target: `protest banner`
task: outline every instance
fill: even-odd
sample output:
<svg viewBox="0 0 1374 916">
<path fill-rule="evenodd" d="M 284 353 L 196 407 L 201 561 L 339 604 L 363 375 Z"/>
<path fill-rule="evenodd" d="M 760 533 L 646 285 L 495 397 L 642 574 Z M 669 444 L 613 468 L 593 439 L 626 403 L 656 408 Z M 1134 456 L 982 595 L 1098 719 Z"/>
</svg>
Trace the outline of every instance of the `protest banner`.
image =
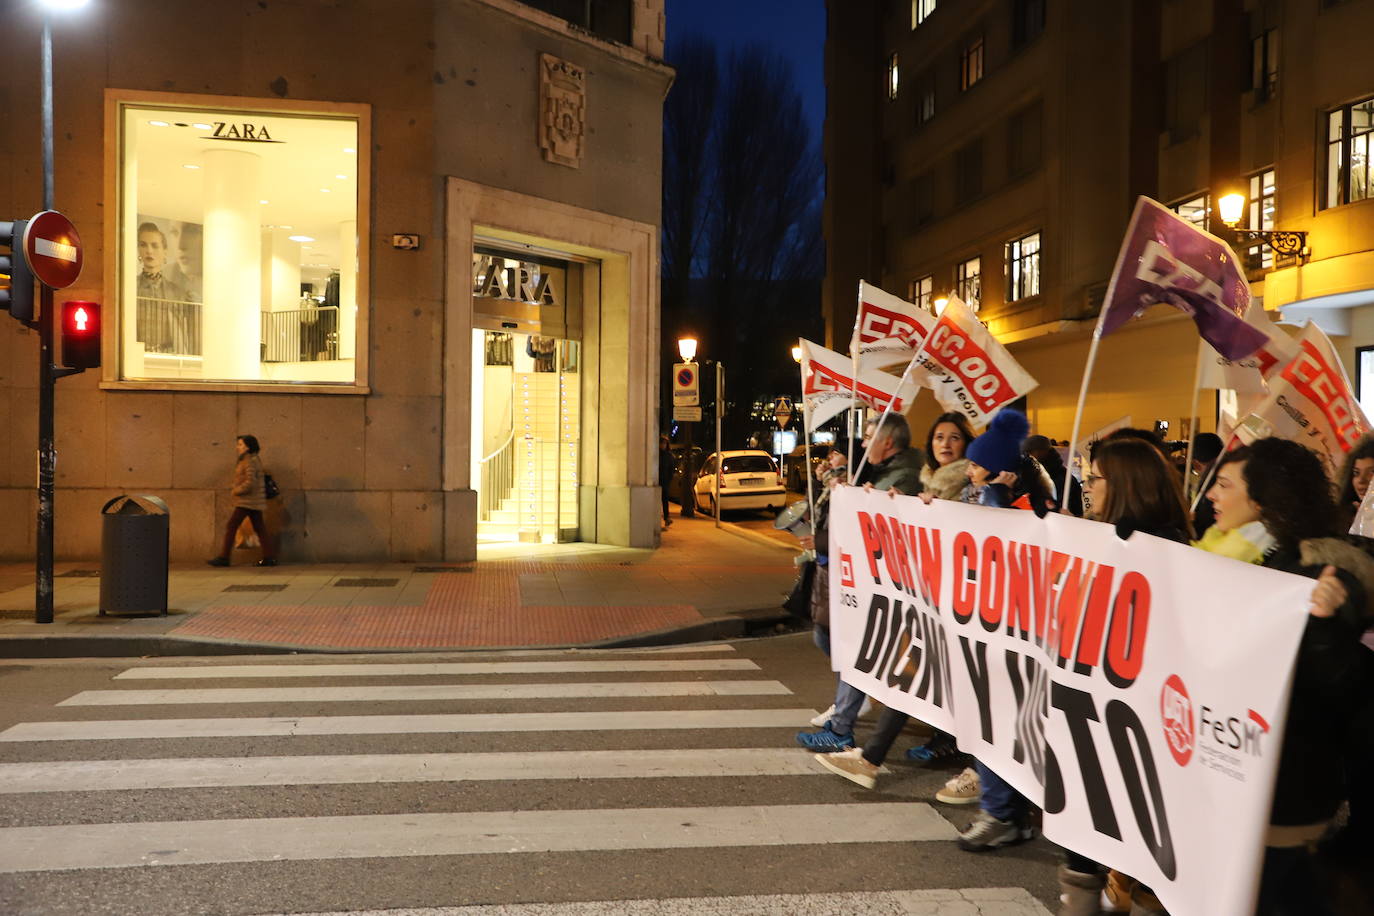
<svg viewBox="0 0 1374 916">
<path fill-rule="evenodd" d="M 1045 837 L 1150 885 L 1173 916 L 1252 913 L 1296 649 L 1306 622 L 1312 580 L 1228 559 L 1139 533 L 1122 541 L 1110 526 L 1054 513 L 1041 520 L 1029 513 L 841 488 L 831 497 L 831 660 L 845 681 L 883 703 L 954 734 L 959 744 L 1043 809 Z"/>
<path fill-rule="evenodd" d="M 851 343 L 851 352 L 861 368 L 883 368 L 907 364 L 935 324 L 936 319 L 930 312 L 861 280 L 854 339 Z"/>
<path fill-rule="evenodd" d="M 939 403 L 948 411 L 964 414 L 976 428 L 985 426 L 999 409 L 1036 388 L 1038 384 L 960 299 L 952 296 L 918 353 L 920 366 L 929 374 L 925 384 L 932 388 Z"/>
<path fill-rule="evenodd" d="M 1246 444 L 1272 435 L 1297 441 L 1311 449 L 1323 460 L 1329 477 L 1333 478 L 1344 456 L 1371 427 L 1358 403 L 1340 358 L 1329 339 L 1314 322 L 1310 322 L 1296 341 L 1296 356 L 1268 379 L 1269 395 L 1235 427 L 1233 437 Z"/>
<path fill-rule="evenodd" d="M 852 374 L 852 359 L 807 340 L 801 339 L 801 377 L 805 409 L 813 426 L 819 426 L 851 406 L 866 405 L 880 411 L 890 408 L 901 413 L 920 390 L 914 382 L 901 380 L 880 370 L 861 368 L 857 377 Z"/>
</svg>

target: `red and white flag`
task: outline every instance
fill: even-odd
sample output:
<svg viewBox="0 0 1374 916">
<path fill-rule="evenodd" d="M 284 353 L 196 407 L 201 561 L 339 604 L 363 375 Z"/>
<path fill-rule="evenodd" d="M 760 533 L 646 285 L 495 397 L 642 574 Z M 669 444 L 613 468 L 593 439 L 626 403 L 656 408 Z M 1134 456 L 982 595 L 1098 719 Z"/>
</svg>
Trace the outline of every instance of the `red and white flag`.
<svg viewBox="0 0 1374 916">
<path fill-rule="evenodd" d="M 853 373 L 853 362 L 851 358 L 803 339 L 800 343 L 802 348 L 801 371 L 802 387 L 811 429 L 815 428 L 848 408 L 866 405 L 880 412 L 886 410 L 890 401 L 892 412 L 902 414 L 919 392 L 920 386 L 909 379 L 905 381 L 874 368 L 860 368 L 856 385 Z"/>
<path fill-rule="evenodd" d="M 952 296 L 931 332 L 921 355 L 921 365 L 930 375 L 929 384 L 939 402 L 947 411 L 963 413 L 975 427 L 985 426 L 999 409 L 1033 390 L 1038 384 L 987 329 L 961 300 Z"/>
<path fill-rule="evenodd" d="M 1318 454 L 1327 466 L 1328 474 L 1333 474 L 1346 454 L 1371 427 L 1359 405 L 1339 357 L 1329 339 L 1314 322 L 1310 322 L 1295 342 L 1297 355 L 1269 378 L 1269 394 L 1236 428 L 1234 435 L 1246 444 L 1262 438 L 1277 436 L 1299 442 Z"/>
<path fill-rule="evenodd" d="M 850 352 L 861 368 L 884 368 L 896 365 L 906 366 L 937 321 L 935 317 L 926 310 L 861 280 L 854 337 L 851 343 Z"/>
<path fill-rule="evenodd" d="M 1265 333 L 1267 342 L 1249 356 L 1229 361 L 1204 340 L 1199 341 L 1203 368 L 1200 387 L 1234 391 L 1240 394 L 1263 394 L 1268 392 L 1268 380 L 1296 357 L 1299 349 L 1297 341 L 1271 322 L 1262 305 L 1252 299 L 1245 316 L 1246 323 Z"/>
</svg>

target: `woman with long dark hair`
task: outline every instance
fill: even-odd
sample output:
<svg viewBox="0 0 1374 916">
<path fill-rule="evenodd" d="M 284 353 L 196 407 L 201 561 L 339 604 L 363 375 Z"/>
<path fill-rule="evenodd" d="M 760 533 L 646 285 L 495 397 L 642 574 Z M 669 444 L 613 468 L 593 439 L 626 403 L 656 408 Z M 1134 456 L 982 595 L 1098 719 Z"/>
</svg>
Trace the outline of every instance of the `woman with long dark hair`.
<svg viewBox="0 0 1374 916">
<path fill-rule="evenodd" d="M 1338 519 L 1339 531 L 1347 533 L 1374 478 L 1374 433 L 1361 438 L 1346 456 L 1336 480 Z M 1373 543 L 1363 546 L 1374 547 Z"/>
<path fill-rule="evenodd" d="M 1217 520 L 1197 546 L 1238 559 L 1316 579 L 1295 666 L 1273 800 L 1257 912 L 1261 915 L 1330 913 L 1307 848 L 1322 835 L 1347 791 L 1341 780 L 1332 777 L 1332 768 L 1356 730 L 1351 727 L 1356 715 L 1367 715 L 1371 688 L 1368 650 L 1358 641 L 1370 618 L 1369 598 L 1374 595 L 1374 561 L 1358 548 L 1339 538 L 1338 512 L 1324 468 L 1316 455 L 1296 442 L 1269 437 L 1223 455 L 1210 493 Z M 1369 773 L 1355 777 L 1367 786 Z"/>
<path fill-rule="evenodd" d="M 231 487 L 233 508 L 225 530 L 219 554 L 207 561 L 210 566 L 225 567 L 230 566 L 230 558 L 235 534 L 245 519 L 249 520 L 261 544 L 262 557 L 256 565 L 263 567 L 276 566 L 275 545 L 264 519 L 267 498 L 265 476 L 260 457 L 260 444 L 254 435 L 237 436 L 235 447 L 238 456 Z"/>
</svg>

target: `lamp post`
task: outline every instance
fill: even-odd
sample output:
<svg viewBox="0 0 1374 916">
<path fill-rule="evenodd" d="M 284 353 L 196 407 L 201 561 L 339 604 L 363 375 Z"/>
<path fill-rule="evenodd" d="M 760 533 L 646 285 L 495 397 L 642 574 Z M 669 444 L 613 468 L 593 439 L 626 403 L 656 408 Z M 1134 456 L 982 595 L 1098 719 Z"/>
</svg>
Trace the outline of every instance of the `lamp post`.
<svg viewBox="0 0 1374 916">
<path fill-rule="evenodd" d="M 59 374 L 70 374 L 54 368 L 54 323 L 53 290 L 45 283 L 40 285 L 40 311 L 33 323 L 39 332 L 37 499 L 35 622 L 42 624 L 52 623 L 54 618 L 53 571 L 54 553 L 55 455 L 55 383 Z M 38 0 L 43 13 L 41 45 L 41 129 L 43 211 L 55 209 L 53 98 L 51 19 L 53 12 L 74 11 L 85 6 L 89 0 Z"/>
<path fill-rule="evenodd" d="M 694 445 L 693 438 L 694 424 L 690 421 L 683 421 L 685 441 L 684 446 L 682 489 L 680 495 L 680 516 L 686 518 L 695 517 L 695 488 L 696 470 L 693 452 Z M 698 341 L 692 337 L 683 337 L 678 340 L 678 353 L 684 363 L 693 363 L 697 351 Z"/>
<path fill-rule="evenodd" d="M 1218 208 L 1222 222 L 1229 228 L 1238 246 L 1247 247 L 1256 244 L 1264 244 L 1279 255 L 1305 257 L 1307 250 L 1307 231 L 1248 229 L 1236 229 L 1244 211 L 1247 200 L 1243 193 L 1234 192 L 1222 196 L 1218 201 Z"/>
</svg>

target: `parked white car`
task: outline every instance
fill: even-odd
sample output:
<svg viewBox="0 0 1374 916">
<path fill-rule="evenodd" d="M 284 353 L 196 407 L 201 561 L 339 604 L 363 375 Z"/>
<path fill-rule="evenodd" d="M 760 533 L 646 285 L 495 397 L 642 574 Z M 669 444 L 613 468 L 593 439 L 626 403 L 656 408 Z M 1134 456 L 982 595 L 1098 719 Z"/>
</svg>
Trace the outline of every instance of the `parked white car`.
<svg viewBox="0 0 1374 916">
<path fill-rule="evenodd" d="M 725 510 L 781 510 L 786 504 L 786 492 L 778 465 L 772 456 L 762 450 L 737 450 L 711 454 L 704 463 L 694 485 L 696 506 L 699 511 L 715 514 L 715 480 L 718 480 L 720 507 Z"/>
</svg>

